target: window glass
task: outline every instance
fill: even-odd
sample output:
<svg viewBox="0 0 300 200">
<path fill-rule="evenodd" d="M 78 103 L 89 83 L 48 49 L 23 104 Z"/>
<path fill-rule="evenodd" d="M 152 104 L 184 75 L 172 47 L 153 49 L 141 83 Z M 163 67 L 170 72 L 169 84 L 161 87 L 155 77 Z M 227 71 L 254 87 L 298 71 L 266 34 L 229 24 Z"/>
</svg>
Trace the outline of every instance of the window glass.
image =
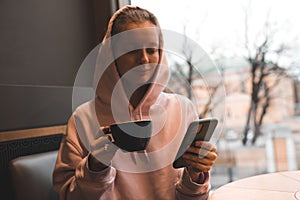
<svg viewBox="0 0 300 200">
<path fill-rule="evenodd" d="M 282 170 L 294 170 L 300 168 L 300 155 L 296 149 L 300 149 L 299 106 L 299 93 L 295 92 L 300 88 L 300 57 L 300 28 L 298 21 L 300 14 L 297 0 L 229 0 L 225 1 L 219 0 L 190 0 L 186 1 L 166 0 L 131 0 L 131 4 L 146 8 L 156 15 L 163 29 L 170 30 L 182 35 L 195 43 L 191 44 L 184 40 L 174 40 L 174 44 L 182 42 L 181 47 L 183 54 L 180 56 L 173 52 L 168 54 L 170 68 L 172 72 L 171 89 L 192 99 L 194 98 L 200 117 L 227 116 L 221 119 L 224 125 L 216 143 L 219 154 L 218 160 L 212 171 L 212 183 L 213 189 L 232 181 L 249 176 Z M 285 158 L 280 159 L 276 158 L 278 150 L 274 138 L 285 138 L 280 143 L 289 146 L 284 154 Z M 207 58 L 212 60 L 216 67 L 212 68 L 207 67 L 209 62 L 200 62 Z M 206 56 L 198 52 L 193 44 L 203 49 Z M 195 69 L 191 75 L 190 62 Z M 226 90 L 226 96 L 221 92 Z"/>
</svg>

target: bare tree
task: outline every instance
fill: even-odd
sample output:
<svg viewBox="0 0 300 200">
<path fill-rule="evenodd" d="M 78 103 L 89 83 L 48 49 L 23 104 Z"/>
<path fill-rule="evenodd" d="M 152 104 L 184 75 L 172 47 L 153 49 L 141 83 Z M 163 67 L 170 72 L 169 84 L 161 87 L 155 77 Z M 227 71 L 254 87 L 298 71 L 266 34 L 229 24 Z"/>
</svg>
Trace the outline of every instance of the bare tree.
<svg viewBox="0 0 300 200">
<path fill-rule="evenodd" d="M 187 27 L 186 23 L 183 27 L 184 39 L 182 46 L 182 54 L 184 62 L 180 62 L 174 61 L 173 66 L 177 73 L 185 80 L 187 84 L 180 85 L 181 89 L 183 86 L 185 95 L 190 99 L 194 98 L 192 92 L 195 79 L 196 80 L 203 80 L 207 77 L 203 77 L 204 74 L 199 73 L 195 66 L 202 62 L 203 59 L 207 59 L 207 54 L 200 55 L 196 52 L 195 52 L 193 47 L 188 41 L 188 37 L 186 32 Z M 204 84 L 196 88 L 201 90 L 206 91 L 208 96 L 207 101 L 202 107 L 202 108 L 199 112 L 199 117 L 202 118 L 207 117 L 208 113 L 219 103 L 224 100 L 224 96 L 214 101 L 212 101 L 214 97 L 216 97 L 219 89 L 223 86 L 224 70 L 221 65 L 219 66 L 221 79 L 216 82 L 212 83 L 212 82 L 208 83 L 203 81 Z M 212 51 L 208 54 L 212 55 L 216 49 L 212 47 Z M 207 66 L 202 66 L 205 67 Z"/>
<path fill-rule="evenodd" d="M 263 31 L 257 38 L 264 38 L 257 46 L 253 45 L 255 50 L 254 55 L 251 51 L 251 48 L 249 44 L 249 38 L 248 15 L 245 11 L 245 47 L 248 52 L 248 56 L 246 58 L 250 65 L 251 83 L 252 86 L 251 91 L 251 100 L 249 108 L 245 127 L 244 131 L 243 144 L 247 144 L 249 130 L 253 127 L 254 135 L 252 139 L 252 144 L 254 144 L 261 133 L 260 129 L 264 119 L 272 100 L 277 97 L 273 95 L 272 96 L 272 92 L 280 82 L 282 78 L 288 76 L 287 72 L 291 68 L 288 66 L 280 66 L 278 63 L 279 58 L 292 48 L 290 47 L 283 42 L 278 46 L 278 41 L 274 39 L 279 30 L 271 27 L 268 18 L 264 24 Z M 266 59 L 271 55 L 277 58 L 276 60 Z"/>
</svg>

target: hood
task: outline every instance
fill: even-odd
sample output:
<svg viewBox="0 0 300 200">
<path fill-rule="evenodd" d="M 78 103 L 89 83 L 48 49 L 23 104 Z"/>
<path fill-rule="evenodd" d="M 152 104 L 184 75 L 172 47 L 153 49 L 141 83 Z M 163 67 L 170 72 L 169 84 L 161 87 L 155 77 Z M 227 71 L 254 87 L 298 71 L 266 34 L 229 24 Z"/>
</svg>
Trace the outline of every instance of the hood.
<svg viewBox="0 0 300 200">
<path fill-rule="evenodd" d="M 132 120 L 140 120 L 149 115 L 150 108 L 156 101 L 161 92 L 164 90 L 169 78 L 169 69 L 167 63 L 167 61 L 162 49 L 162 42 L 160 42 L 159 60 L 159 64 L 157 65 L 150 84 L 146 93 L 136 108 L 131 105 L 125 91 L 114 61 L 115 60 L 111 46 L 112 41 L 115 36 L 111 37 L 110 35 L 115 15 L 114 15 L 109 23 L 107 32 L 100 46 L 96 64 L 94 80 L 94 85 L 96 93 L 96 99 L 95 103 L 97 116 L 101 126 L 111 124 L 111 123 L 122 122 Z M 161 37 L 159 41 L 163 41 Z"/>
</svg>

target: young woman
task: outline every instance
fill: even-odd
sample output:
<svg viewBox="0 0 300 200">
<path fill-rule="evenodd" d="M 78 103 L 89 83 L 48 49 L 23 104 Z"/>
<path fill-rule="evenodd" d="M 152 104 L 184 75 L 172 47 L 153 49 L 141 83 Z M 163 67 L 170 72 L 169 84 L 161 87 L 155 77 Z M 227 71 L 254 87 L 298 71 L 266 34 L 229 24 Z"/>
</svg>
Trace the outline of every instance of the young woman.
<svg viewBox="0 0 300 200">
<path fill-rule="evenodd" d="M 115 13 L 110 20 L 107 31 L 99 51 L 95 75 L 96 98 L 78 107 L 68 121 L 67 132 L 62 141 L 53 175 L 53 182 L 55 190 L 59 193 L 60 199 L 93 199 L 126 200 L 143 199 L 148 200 L 173 199 L 207 199 L 210 187 L 210 178 L 209 171 L 217 158 L 215 146 L 207 142 L 197 141 L 194 146 L 189 148 L 183 157 L 189 167 L 174 169 L 172 164 L 188 126 L 198 116 L 194 107 L 188 99 L 176 94 L 163 93 L 168 79 L 169 72 L 163 50 L 163 39 L 159 24 L 155 16 L 147 10 L 132 6 L 126 6 Z M 146 149 L 142 151 L 128 152 L 117 147 L 111 139 L 104 133 L 109 125 L 119 122 L 146 120 L 152 120 L 152 135 Z"/>
</svg>

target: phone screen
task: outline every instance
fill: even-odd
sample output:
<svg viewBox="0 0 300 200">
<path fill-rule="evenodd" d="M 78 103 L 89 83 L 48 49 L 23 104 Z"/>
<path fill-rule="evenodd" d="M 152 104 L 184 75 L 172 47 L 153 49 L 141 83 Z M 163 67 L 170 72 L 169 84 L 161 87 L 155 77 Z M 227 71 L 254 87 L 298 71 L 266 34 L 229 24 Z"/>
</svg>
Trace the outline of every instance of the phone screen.
<svg viewBox="0 0 300 200">
<path fill-rule="evenodd" d="M 194 144 L 195 141 L 209 141 L 218 123 L 217 119 L 201 119 L 191 123 L 185 135 L 178 152 L 177 151 L 176 159 L 173 163 L 173 167 L 176 168 L 186 167 L 187 165 L 181 157 L 182 153 L 183 155 L 187 149 Z"/>
</svg>

